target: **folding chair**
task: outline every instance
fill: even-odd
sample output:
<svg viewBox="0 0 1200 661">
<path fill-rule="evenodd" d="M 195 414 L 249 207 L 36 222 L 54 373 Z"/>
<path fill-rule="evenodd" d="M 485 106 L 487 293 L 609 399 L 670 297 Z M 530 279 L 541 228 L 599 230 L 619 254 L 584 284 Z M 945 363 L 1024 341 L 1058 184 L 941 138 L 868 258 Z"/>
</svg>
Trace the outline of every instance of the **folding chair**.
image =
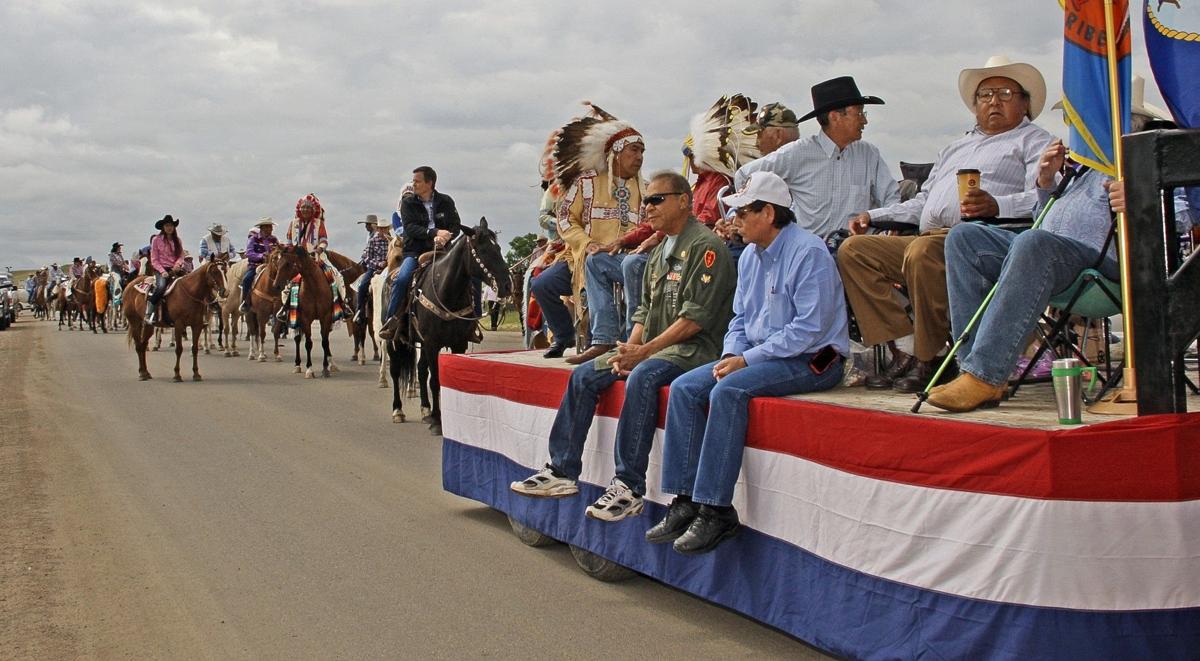
<svg viewBox="0 0 1200 661">
<path fill-rule="evenodd" d="M 1113 373 L 1109 343 L 1110 331 L 1109 318 L 1122 312 L 1121 291 L 1119 284 L 1109 279 L 1094 268 L 1086 268 L 1068 287 L 1051 298 L 1048 308 L 1057 310 L 1059 314 L 1057 320 L 1043 311 L 1037 331 L 1040 336 L 1040 344 L 1034 355 L 1010 389 L 1008 397 L 1012 398 L 1023 384 L 1033 380 L 1026 378 L 1046 351 L 1053 350 L 1058 358 L 1077 357 L 1086 365 L 1092 366 L 1086 355 L 1086 329 L 1092 320 L 1102 319 L 1104 323 L 1105 363 L 1105 375 L 1099 377 L 1106 390 Z M 1082 340 L 1078 345 L 1070 339 L 1069 326 L 1072 317 L 1082 318 L 1086 324 Z M 1103 261 L 1113 236 L 1111 229 L 1100 255 Z M 1043 324 L 1049 325 L 1049 332 L 1043 328 Z"/>
</svg>

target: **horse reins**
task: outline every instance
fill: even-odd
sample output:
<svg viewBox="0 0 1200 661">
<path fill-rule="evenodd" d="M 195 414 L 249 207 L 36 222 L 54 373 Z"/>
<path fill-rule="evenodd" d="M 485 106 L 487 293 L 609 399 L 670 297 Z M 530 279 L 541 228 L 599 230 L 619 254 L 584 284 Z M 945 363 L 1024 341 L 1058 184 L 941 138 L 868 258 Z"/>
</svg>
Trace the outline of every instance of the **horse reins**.
<svg viewBox="0 0 1200 661">
<path fill-rule="evenodd" d="M 417 289 L 417 301 L 424 307 L 440 318 L 445 321 L 458 320 L 479 322 L 486 315 L 476 316 L 471 315 L 474 309 L 473 301 L 463 308 L 457 311 L 451 311 L 439 300 L 432 300 L 426 296 L 423 289 Z M 463 235 L 471 257 L 480 268 L 483 273 L 487 275 L 489 282 L 494 288 L 499 288 L 495 278 L 478 255 L 471 238 Z M 437 264 L 437 250 L 435 249 L 433 259 L 429 268 L 431 269 Z M 431 291 L 436 299 L 436 291 Z"/>
</svg>

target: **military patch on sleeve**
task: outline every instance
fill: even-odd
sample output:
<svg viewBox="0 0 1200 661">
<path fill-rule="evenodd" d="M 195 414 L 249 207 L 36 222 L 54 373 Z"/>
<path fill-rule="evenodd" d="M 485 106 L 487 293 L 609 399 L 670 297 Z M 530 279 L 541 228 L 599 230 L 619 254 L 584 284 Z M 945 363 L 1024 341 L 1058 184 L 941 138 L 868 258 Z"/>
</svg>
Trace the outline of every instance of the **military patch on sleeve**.
<svg viewBox="0 0 1200 661">
<path fill-rule="evenodd" d="M 707 268 L 712 268 L 715 262 L 716 258 L 716 254 L 714 250 L 710 249 L 705 252 L 703 257 L 705 266 Z"/>
<path fill-rule="evenodd" d="M 709 284 L 712 280 L 712 276 L 706 273 L 701 275 L 701 282 L 704 284 Z"/>
</svg>

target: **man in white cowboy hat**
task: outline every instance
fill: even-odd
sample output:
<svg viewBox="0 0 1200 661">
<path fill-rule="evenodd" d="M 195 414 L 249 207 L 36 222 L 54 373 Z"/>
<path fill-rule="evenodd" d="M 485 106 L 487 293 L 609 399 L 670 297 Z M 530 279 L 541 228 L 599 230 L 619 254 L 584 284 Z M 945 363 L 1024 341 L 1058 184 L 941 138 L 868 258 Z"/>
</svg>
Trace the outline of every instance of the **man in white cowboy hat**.
<svg viewBox="0 0 1200 661">
<path fill-rule="evenodd" d="M 867 123 L 866 105 L 883 105 L 880 97 L 863 95 L 851 76 L 840 76 L 820 83 L 810 88 L 814 109 L 797 121 L 802 122 L 815 117 L 820 129 L 811 136 L 787 144 L 772 153 L 738 168 L 734 178 L 734 187 L 741 189 L 753 172 L 768 171 L 777 174 L 788 184 L 793 200 L 792 208 L 800 226 L 825 239 L 840 230 L 845 230 L 848 217 L 854 212 L 898 203 L 900 198 L 897 183 L 875 146 L 861 139 Z"/>
<path fill-rule="evenodd" d="M 791 208 L 792 198 L 786 183 L 773 172 L 755 172 L 739 192 L 722 198 L 722 203 L 736 210 L 735 226 L 748 245 L 740 259 L 732 320 L 724 336 L 721 358 L 693 369 L 671 382 L 663 446 L 662 491 L 676 495 L 664 519 L 645 534 L 650 543 L 674 542 L 674 549 L 687 555 L 710 551 L 737 531 L 740 522 L 731 502 L 742 462 L 751 398 L 828 390 L 842 382 L 843 356 L 849 353 L 848 320 L 838 269 L 823 240 L 797 225 Z"/>
<path fill-rule="evenodd" d="M 248 234 L 247 244 L 245 254 L 248 266 L 241 284 L 242 292 L 242 312 L 248 311 L 250 304 L 250 296 L 253 280 L 258 267 L 263 264 L 272 250 L 279 245 L 279 239 L 272 234 L 275 223 L 271 217 L 262 217 L 254 224 Z"/>
<path fill-rule="evenodd" d="M 959 351 L 960 375 L 948 384 L 933 388 L 928 403 L 956 414 L 999 403 L 1027 338 L 1051 298 L 1069 287 L 1084 269 L 1095 268 L 1114 282 L 1120 278 L 1111 212 L 1124 212 L 1123 186 L 1100 171 L 1069 162 L 1067 149 L 1057 138 L 1044 151 L 1038 166 L 1037 189 L 1040 209 L 1060 183 L 1060 172 L 1071 178 L 1039 227 L 1017 235 L 1001 229 L 968 222 L 952 228 L 946 240 L 947 279 L 952 326 L 955 337 L 961 335 L 993 284 L 997 285 L 995 296 Z M 1150 120 L 1168 121 L 1166 112 L 1144 102 L 1142 78 L 1135 76 L 1132 89 L 1131 131 L 1140 133 Z M 1177 209 L 1177 225 L 1182 214 L 1184 226 L 1190 225 L 1187 209 Z"/>
<path fill-rule="evenodd" d="M 950 330 L 944 247 L 947 231 L 965 219 L 1030 218 L 1037 200 L 1038 162 L 1053 136 L 1032 122 L 1044 108 L 1047 87 L 1039 70 L 1028 64 L 1010 62 L 1005 56 L 994 56 L 981 68 L 961 70 L 958 89 L 963 103 L 974 115 L 975 127 L 941 151 L 927 180 L 914 199 L 860 212 L 850 220 L 851 237 L 841 246 L 837 258 L 846 292 L 866 345 L 889 343 L 893 359 L 884 372 L 868 379 L 867 387 L 913 393 L 924 389 L 937 365 L 935 359 L 945 350 Z M 919 235 L 901 236 L 865 235 L 873 221 L 902 222 L 919 231 Z M 979 184 L 960 201 L 957 173 L 961 169 L 979 170 Z M 911 322 L 902 302 L 895 296 L 895 283 L 906 285 L 914 316 Z"/>
<path fill-rule="evenodd" d="M 222 256 L 228 258 L 235 254 L 230 240 L 227 236 L 227 231 L 223 224 L 214 222 L 209 225 L 207 234 L 201 239 L 199 250 L 200 262 L 203 263 L 211 258 Z"/>
<path fill-rule="evenodd" d="M 384 223 L 380 223 L 376 214 L 368 214 L 364 220 L 358 223 L 365 225 L 370 235 L 359 262 L 366 270 L 356 283 L 356 310 L 354 318 L 354 323 L 361 324 L 366 321 L 365 308 L 370 281 L 377 274 L 384 270 L 390 241 L 391 225 Z"/>
</svg>

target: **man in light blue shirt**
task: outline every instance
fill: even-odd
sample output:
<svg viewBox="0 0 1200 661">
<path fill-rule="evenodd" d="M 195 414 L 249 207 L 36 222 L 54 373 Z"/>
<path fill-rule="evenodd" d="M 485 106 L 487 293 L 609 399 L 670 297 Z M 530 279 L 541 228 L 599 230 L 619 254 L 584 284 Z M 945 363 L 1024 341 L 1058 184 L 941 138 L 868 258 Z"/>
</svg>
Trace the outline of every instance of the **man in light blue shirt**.
<svg viewBox="0 0 1200 661">
<path fill-rule="evenodd" d="M 739 260 L 734 314 L 723 343 L 723 358 L 685 373 L 671 384 L 664 439 L 662 491 L 676 495 L 665 518 L 645 534 L 651 543 L 674 541 L 674 550 L 686 554 L 706 553 L 737 532 L 740 521 L 731 503 L 742 460 L 751 398 L 762 396 L 778 396 L 831 389 L 842 380 L 844 356 L 848 354 L 848 318 L 838 269 L 823 240 L 795 224 L 788 185 L 774 172 L 756 172 L 738 193 L 721 199 L 727 206 L 737 209 L 736 227 L 748 245 Z"/>
<path fill-rule="evenodd" d="M 768 171 L 779 175 L 787 184 L 793 199 L 791 206 L 799 225 L 826 240 L 838 230 L 846 230 L 850 216 L 863 209 L 900 203 L 899 187 L 876 146 L 862 140 L 863 131 L 868 122 L 864 106 L 884 103 L 879 97 L 861 95 L 852 77 L 843 76 L 812 86 L 813 110 L 798 121 L 817 118 L 820 130 L 811 136 L 786 144 L 775 151 L 740 168 L 734 176 L 734 188 L 741 189 L 753 172 Z"/>
</svg>

